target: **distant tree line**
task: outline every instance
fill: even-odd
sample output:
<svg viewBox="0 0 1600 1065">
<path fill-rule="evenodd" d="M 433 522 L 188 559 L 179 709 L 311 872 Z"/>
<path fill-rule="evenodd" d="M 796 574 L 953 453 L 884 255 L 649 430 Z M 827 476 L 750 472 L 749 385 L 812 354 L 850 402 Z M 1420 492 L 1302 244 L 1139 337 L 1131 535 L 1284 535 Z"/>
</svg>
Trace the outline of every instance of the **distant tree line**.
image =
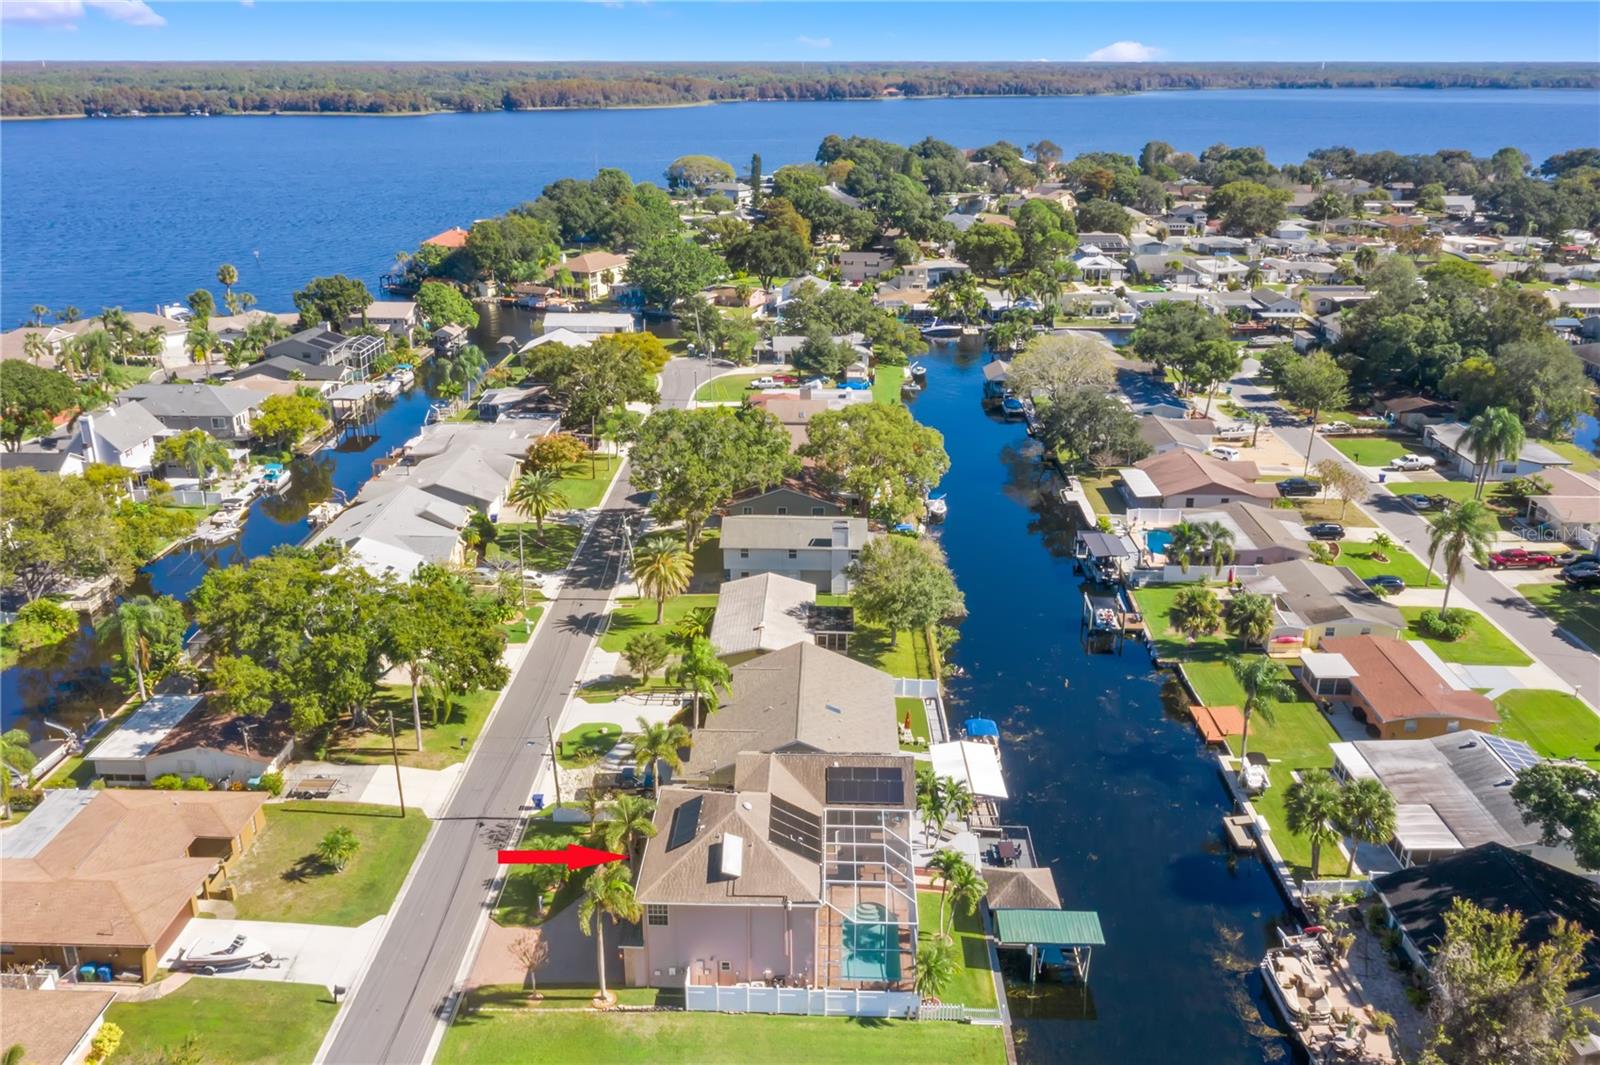
<svg viewBox="0 0 1600 1065">
<path fill-rule="evenodd" d="M 1 63 L 0 114 L 16 117 L 108 113 L 182 114 L 201 110 L 216 113 L 415 113 L 435 111 L 479 112 L 544 108 L 585 108 L 725 101 L 862 99 L 891 94 L 910 96 L 1056 95 L 1189 89 L 1268 88 L 1600 88 L 1600 69 L 1584 63 L 1334 64 L 1248 63 L 1146 64 L 1031 63 L 639 64 L 94 63 L 66 62 L 46 65 Z"/>
</svg>

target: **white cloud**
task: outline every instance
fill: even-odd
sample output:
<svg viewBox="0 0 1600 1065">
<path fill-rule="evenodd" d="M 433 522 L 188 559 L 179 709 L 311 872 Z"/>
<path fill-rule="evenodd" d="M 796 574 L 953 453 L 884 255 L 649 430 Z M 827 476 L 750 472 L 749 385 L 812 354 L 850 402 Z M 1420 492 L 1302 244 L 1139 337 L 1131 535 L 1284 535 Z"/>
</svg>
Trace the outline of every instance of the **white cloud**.
<svg viewBox="0 0 1600 1065">
<path fill-rule="evenodd" d="M 89 9 L 96 10 L 112 20 L 139 27 L 158 27 L 166 24 L 166 20 L 152 9 L 142 0 L 6 0 L 0 3 L 0 21 L 74 30 Z"/>
<path fill-rule="evenodd" d="M 795 38 L 796 43 L 809 48 L 820 49 L 824 49 L 831 48 L 833 43 L 830 37 L 813 37 L 802 35 Z"/>
<path fill-rule="evenodd" d="M 1118 41 L 1087 54 L 1086 60 L 1092 62 L 1148 62 L 1158 58 L 1163 54 L 1161 49 L 1133 41 Z"/>
</svg>

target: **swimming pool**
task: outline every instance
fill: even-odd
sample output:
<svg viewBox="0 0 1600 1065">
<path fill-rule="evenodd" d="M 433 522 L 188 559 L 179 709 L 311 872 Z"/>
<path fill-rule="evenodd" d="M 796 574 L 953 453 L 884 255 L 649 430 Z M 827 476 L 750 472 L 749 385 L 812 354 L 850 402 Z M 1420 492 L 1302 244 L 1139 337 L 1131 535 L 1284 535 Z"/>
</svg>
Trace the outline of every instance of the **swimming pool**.
<svg viewBox="0 0 1600 1065">
<path fill-rule="evenodd" d="M 1149 530 L 1145 535 L 1146 546 L 1152 553 L 1165 555 L 1173 539 L 1172 533 L 1166 529 Z"/>
<path fill-rule="evenodd" d="M 901 978 L 897 926 L 884 922 L 885 915 L 882 905 L 875 903 L 862 903 L 856 907 L 856 919 L 847 919 L 843 922 L 841 975 L 847 979 L 892 982 Z"/>
</svg>

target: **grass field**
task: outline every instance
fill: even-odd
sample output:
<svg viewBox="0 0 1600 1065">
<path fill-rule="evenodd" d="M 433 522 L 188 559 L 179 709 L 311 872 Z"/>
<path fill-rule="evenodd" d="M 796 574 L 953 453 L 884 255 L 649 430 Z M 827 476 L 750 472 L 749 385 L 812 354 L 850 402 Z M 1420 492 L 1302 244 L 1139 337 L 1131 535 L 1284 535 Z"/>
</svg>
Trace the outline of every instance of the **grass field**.
<svg viewBox="0 0 1600 1065">
<path fill-rule="evenodd" d="M 1188 661 L 1215 661 L 1239 651 L 1238 642 L 1219 629 L 1218 633 L 1203 637 L 1190 644 L 1182 633 L 1173 628 L 1169 614 L 1173 601 L 1185 585 L 1150 585 L 1138 589 L 1133 593 L 1161 657 L 1182 659 Z"/>
<path fill-rule="evenodd" d="M 908 747 L 902 744 L 903 749 L 914 750 L 926 750 L 930 737 L 926 709 L 922 699 L 913 697 L 896 697 L 896 723 L 903 724 L 909 717 L 912 734 L 921 742 Z"/>
<path fill-rule="evenodd" d="M 360 733 L 338 732 L 329 746 L 329 760 L 345 763 L 389 765 L 392 757 L 386 714 L 394 713 L 398 751 L 402 765 L 425 769 L 441 769 L 465 760 L 499 694 L 499 690 L 480 690 L 454 698 L 449 718 L 443 724 L 433 725 L 432 701 L 426 690 L 421 694 L 422 738 L 423 750 L 417 751 L 409 686 L 385 686 L 370 707 L 373 727 Z"/>
<path fill-rule="evenodd" d="M 1428 572 L 1423 563 L 1402 546 L 1389 547 L 1384 553 L 1389 561 L 1381 563 L 1372 557 L 1374 549 L 1370 543 L 1351 541 L 1342 541 L 1340 553 L 1334 564 L 1347 567 L 1363 580 L 1382 575 L 1394 575 L 1404 580 L 1408 588 L 1422 588 L 1428 580 Z"/>
<path fill-rule="evenodd" d="M 181 1060 L 171 1053 L 180 1049 L 192 1033 L 200 1056 L 192 1060 L 249 1065 L 298 1065 L 312 1060 L 338 1009 L 325 988 L 313 985 L 194 977 L 179 989 L 159 999 L 135 1003 L 117 1002 L 110 1006 L 105 1019 L 121 1027 L 125 1035 L 112 1061 L 125 1062 Z"/>
<path fill-rule="evenodd" d="M 882 627 L 865 622 L 857 615 L 854 632 L 850 638 L 848 656 L 897 677 L 932 679 L 934 675 L 926 640 L 923 634 L 904 631 L 890 633 Z M 849 596 L 818 594 L 817 600 L 818 606 L 837 606 L 850 605 Z"/>
<path fill-rule="evenodd" d="M 1556 441 L 1544 440 L 1543 444 L 1572 461 L 1572 471 L 1582 473 L 1591 473 L 1600 471 L 1600 456 L 1571 441 Z"/>
<path fill-rule="evenodd" d="M 879 404 L 896 405 L 902 403 L 901 388 L 907 372 L 906 367 L 886 365 L 881 365 L 875 368 L 875 377 L 872 387 L 874 401 Z"/>
<path fill-rule="evenodd" d="M 1600 769 L 1600 718 L 1576 697 L 1559 691 L 1520 689 L 1504 693 L 1496 702 L 1502 717 L 1501 734 L 1527 743 L 1542 755 L 1558 759 L 1580 759 Z"/>
<path fill-rule="evenodd" d="M 578 465 L 572 475 L 562 478 L 559 483 L 562 494 L 566 498 L 568 510 L 586 510 L 599 505 L 621 460 L 618 456 L 602 454 L 595 456 L 592 462 L 587 459 Z"/>
<path fill-rule="evenodd" d="M 1593 650 L 1600 652 L 1600 595 L 1592 590 L 1579 589 L 1560 583 L 1535 582 L 1518 586 L 1518 590 L 1559 625 L 1585 643 Z"/>
<path fill-rule="evenodd" d="M 622 652 L 629 638 L 638 633 L 654 629 L 670 637 L 673 629 L 690 611 L 698 609 L 716 609 L 717 595 L 681 595 L 667 601 L 663 623 L 656 626 L 657 602 L 652 599 L 626 599 L 620 601 L 610 617 L 609 625 L 598 641 L 602 651 Z"/>
<path fill-rule="evenodd" d="M 564 733 L 558 740 L 558 762 L 568 766 L 588 763 L 604 755 L 616 745 L 622 734 L 622 726 L 614 723 L 586 723 Z"/>
<path fill-rule="evenodd" d="M 352 926 L 387 912 L 429 830 L 429 820 L 413 808 L 401 819 L 397 808 L 321 802 L 289 803 L 267 805 L 267 826 L 229 876 L 237 891 L 237 917 L 246 920 L 269 920 Z M 361 845 L 341 873 L 326 867 L 316 856 L 317 844 L 327 833 L 340 826 L 351 828 Z"/>
<path fill-rule="evenodd" d="M 561 866 L 516 865 L 510 868 L 501 894 L 492 915 L 495 921 L 503 926 L 536 924 L 563 909 L 580 894 L 584 878 L 582 873 L 560 884 Z M 547 812 L 529 820 L 519 845 L 531 849 L 559 850 L 572 843 L 580 843 L 587 825 L 555 822 Z M 545 893 L 542 912 L 535 904 L 540 892 Z"/>
<path fill-rule="evenodd" d="M 1456 641 L 1443 641 L 1425 637 L 1417 628 L 1417 620 L 1424 607 L 1401 607 L 1401 612 L 1407 623 L 1407 629 L 1403 634 L 1406 638 L 1424 642 L 1446 662 L 1474 665 L 1526 666 L 1532 664 L 1532 659 L 1524 653 L 1503 633 L 1481 614 L 1464 610 L 1470 620 L 1470 629 Z"/>
<path fill-rule="evenodd" d="M 1117 476 L 1113 473 L 1087 477 L 1080 477 L 1080 482 L 1096 511 L 1096 515 L 1121 514 L 1126 513 L 1126 501 L 1116 486 Z"/>
<path fill-rule="evenodd" d="M 1384 467 L 1393 460 L 1410 451 L 1410 447 L 1400 441 L 1380 436 L 1332 436 L 1324 438 L 1350 460 L 1361 466 L 1374 467 Z"/>
<path fill-rule="evenodd" d="M 950 933 L 954 941 L 960 968 L 939 997 L 943 1002 L 960 1003 L 977 1008 L 994 1008 L 996 1001 L 986 941 L 979 913 L 969 915 L 958 909 L 951 916 Z M 940 891 L 918 890 L 919 927 L 919 946 L 927 943 L 940 932 Z"/>
<path fill-rule="evenodd" d="M 1322 499 L 1309 499 L 1301 497 L 1293 497 L 1293 508 L 1298 511 L 1303 522 L 1307 524 L 1329 521 L 1338 522 L 1349 528 L 1373 528 L 1378 524 L 1353 502 L 1348 506 L 1338 498 Z"/>
<path fill-rule="evenodd" d="M 694 396 L 695 402 L 712 403 L 729 403 L 742 401 L 749 392 L 748 386 L 749 382 L 772 373 L 768 370 L 727 374 L 709 381 L 699 387 Z"/>
<path fill-rule="evenodd" d="M 526 568 L 548 573 L 566 568 L 574 554 L 582 531 L 579 526 L 553 522 L 547 519 L 542 535 L 532 523 L 499 523 L 496 542 L 489 547 L 488 558 L 493 561 L 517 561 L 519 557 L 519 531 L 521 535 L 521 557 Z"/>
<path fill-rule="evenodd" d="M 514 1061 L 558 1065 L 584 1061 L 621 1065 L 728 1065 L 751 1062 L 867 1065 L 916 1061 L 959 1061 L 976 1065 L 1002 1065 L 1006 1061 L 1002 1028 L 989 1026 L 842 1017 L 796 1017 L 678 1012 L 620 1013 L 525 1011 L 474 1014 L 468 1007 L 446 1033 L 435 1060 L 442 1065 L 488 1065 Z"/>
</svg>

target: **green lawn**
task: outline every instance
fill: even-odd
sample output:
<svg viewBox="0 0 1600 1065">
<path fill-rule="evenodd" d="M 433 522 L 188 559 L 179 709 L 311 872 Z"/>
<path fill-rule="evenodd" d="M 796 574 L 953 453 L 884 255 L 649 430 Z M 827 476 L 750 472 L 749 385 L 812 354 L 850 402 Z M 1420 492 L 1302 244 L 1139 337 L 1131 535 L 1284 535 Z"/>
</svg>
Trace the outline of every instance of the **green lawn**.
<svg viewBox="0 0 1600 1065">
<path fill-rule="evenodd" d="M 907 372 L 905 366 L 879 365 L 875 370 L 875 378 L 871 389 L 876 403 L 888 405 L 897 405 L 902 402 L 901 388 Z"/>
<path fill-rule="evenodd" d="M 465 760 L 499 694 L 499 690 L 480 690 L 454 698 L 449 718 L 441 724 L 434 724 L 434 702 L 426 691 L 420 694 L 423 726 L 422 751 L 417 751 L 409 687 L 392 685 L 382 688 L 371 706 L 372 727 L 359 733 L 340 731 L 329 744 L 329 760 L 343 763 L 389 765 L 392 757 L 386 716 L 392 711 L 395 719 L 396 745 L 403 765 L 425 769 L 441 769 Z"/>
<path fill-rule="evenodd" d="M 571 766 L 591 763 L 604 755 L 614 747 L 622 735 L 622 726 L 614 723 L 588 723 L 569 730 L 558 739 L 558 760 L 561 764 Z"/>
<path fill-rule="evenodd" d="M 904 631 L 890 633 L 883 627 L 865 622 L 857 615 L 855 623 L 855 632 L 850 636 L 848 656 L 897 677 L 933 679 L 934 674 L 926 640 L 923 634 Z M 817 598 L 818 605 L 825 606 L 850 605 L 849 596 L 819 594 Z"/>
<path fill-rule="evenodd" d="M 1559 625 L 1595 650 L 1600 651 L 1600 596 L 1591 590 L 1579 589 L 1560 583 L 1544 583 L 1536 582 L 1518 586 L 1518 590 Z"/>
<path fill-rule="evenodd" d="M 1348 528 L 1374 528 L 1378 524 L 1352 501 L 1349 505 L 1336 498 L 1314 498 L 1292 497 L 1292 503 L 1277 509 L 1292 509 L 1298 512 L 1303 523 L 1308 524 L 1331 521 L 1340 523 Z"/>
<path fill-rule="evenodd" d="M 749 392 L 748 386 L 750 382 L 764 376 L 771 376 L 771 370 L 727 374 L 709 381 L 699 387 L 694 396 L 695 402 L 714 403 L 730 403 L 742 401 Z"/>
<path fill-rule="evenodd" d="M 1251 800 L 1255 808 L 1267 821 L 1273 841 L 1284 861 L 1290 866 L 1292 875 L 1299 881 L 1311 877 L 1311 848 L 1308 840 L 1288 830 L 1284 804 L 1288 790 L 1293 784 L 1292 769 L 1306 766 L 1292 767 L 1286 764 L 1274 764 L 1269 767 L 1270 788 L 1263 794 Z M 1344 870 L 1344 863 L 1333 846 L 1324 846 L 1320 864 L 1319 875 L 1329 877 L 1341 875 Z M 1331 753 L 1321 767 L 1327 768 L 1332 765 Z"/>
<path fill-rule="evenodd" d="M 1126 513 L 1126 502 L 1116 486 L 1117 477 L 1115 473 L 1080 477 L 1080 482 L 1088 498 L 1095 508 L 1097 516 Z"/>
<path fill-rule="evenodd" d="M 1540 442 L 1572 461 L 1572 471 L 1582 473 L 1591 473 L 1600 471 L 1600 457 L 1573 442 L 1544 440 Z"/>
<path fill-rule="evenodd" d="M 323 986 L 194 977 L 178 990 L 158 999 L 138 1003 L 116 1002 L 107 1010 L 106 1020 L 119 1026 L 125 1034 L 113 1062 L 176 1060 L 165 1056 L 181 1048 L 189 1034 L 195 1036 L 199 1054 L 195 1060 L 248 1065 L 275 1063 L 301 1065 L 312 1060 L 338 1009 Z"/>
<path fill-rule="evenodd" d="M 508 644 L 522 644 L 528 642 L 543 611 L 541 606 L 532 605 L 527 608 L 523 618 L 507 623 L 502 626 L 506 634 Z"/>
<path fill-rule="evenodd" d="M 1520 689 L 1504 693 L 1496 702 L 1502 717 L 1501 734 L 1527 743 L 1544 756 L 1559 759 L 1580 759 L 1600 769 L 1600 718 L 1576 697 L 1559 691 Z"/>
<path fill-rule="evenodd" d="M 718 597 L 714 595 L 680 595 L 667 601 L 663 623 L 656 626 L 657 604 L 654 599 L 619 599 L 617 607 L 610 616 L 608 627 L 599 640 L 600 649 L 609 652 L 622 652 L 629 638 L 638 633 L 654 629 L 669 637 L 674 627 L 691 611 L 697 609 L 715 609 Z"/>
<path fill-rule="evenodd" d="M 429 820 L 413 808 L 401 819 L 396 808 L 322 802 L 289 803 L 267 805 L 267 826 L 228 877 L 239 893 L 235 901 L 239 919 L 356 926 L 388 911 L 429 830 Z M 352 829 L 361 845 L 341 873 L 324 866 L 316 855 L 317 844 L 327 833 L 340 826 Z"/>
<path fill-rule="evenodd" d="M 1344 455 L 1358 465 L 1372 467 L 1383 467 L 1395 459 L 1410 452 L 1411 446 L 1392 438 L 1379 436 L 1329 436 L 1324 438 Z"/>
<path fill-rule="evenodd" d="M 1170 585 L 1148 585 L 1133 591 L 1135 601 L 1144 616 L 1151 636 L 1162 658 L 1176 658 L 1192 661 L 1216 661 L 1239 650 L 1238 643 L 1221 630 L 1216 634 L 1200 638 L 1192 644 L 1188 643 L 1186 637 L 1172 626 L 1169 614 L 1174 599 L 1186 585 L 1174 584 Z"/>
<path fill-rule="evenodd" d="M 1446 662 L 1474 665 L 1526 666 L 1532 664 L 1532 659 L 1524 653 L 1503 633 L 1482 615 L 1471 611 L 1463 611 L 1470 617 L 1470 629 L 1457 641 L 1444 641 L 1424 637 L 1415 624 L 1424 607 L 1400 607 L 1401 612 L 1407 623 L 1407 629 L 1403 634 L 1406 638 L 1424 642 Z"/>
<path fill-rule="evenodd" d="M 503 926 L 534 925 L 562 910 L 580 894 L 584 877 L 580 875 L 560 883 L 562 868 L 555 866 L 517 865 L 511 867 L 493 913 L 494 920 Z M 556 822 L 548 810 L 530 819 L 519 844 L 526 849 L 560 850 L 569 844 L 582 842 L 586 825 Z M 534 903 L 542 891 L 543 910 Z"/>
<path fill-rule="evenodd" d="M 1003 1065 L 1006 1059 L 1003 1030 L 994 1026 L 839 1017 L 802 1017 L 674 1012 L 595 1013 L 540 1010 L 476 1013 L 465 1009 L 445 1035 L 435 1060 L 441 1065 L 497 1065 L 511 1061 L 557 1065 L 586 1061 L 620 1065 L 719 1065 L 752 1062 L 866 1065 L 923 1061 L 957 1061 L 979 1065 Z"/>
<path fill-rule="evenodd" d="M 1339 554 L 1334 564 L 1348 568 L 1363 580 L 1381 575 L 1394 575 L 1404 580 L 1408 588 L 1421 588 L 1427 583 L 1428 573 L 1423 563 L 1402 546 L 1389 547 L 1384 553 L 1389 561 L 1381 562 L 1373 558 L 1374 549 L 1370 543 L 1351 541 L 1341 541 Z"/>
<path fill-rule="evenodd" d="M 959 1003 L 977 1008 L 995 1008 L 996 1002 L 986 940 L 978 911 L 969 915 L 957 909 L 951 919 L 950 933 L 954 941 L 960 967 L 948 986 L 938 995 L 942 1002 Z M 919 890 L 917 894 L 919 917 L 919 947 L 925 944 L 940 932 L 940 891 Z"/>
<path fill-rule="evenodd" d="M 573 475 L 562 478 L 558 484 L 570 510 L 586 510 L 600 505 L 614 473 L 621 460 L 618 456 L 602 454 L 594 456 L 594 461 L 585 460 L 576 467 Z"/>
<path fill-rule="evenodd" d="M 922 699 L 914 697 L 897 697 L 895 701 L 897 723 L 904 724 L 908 717 L 912 734 L 921 742 L 909 746 L 902 744 L 903 750 L 925 750 L 929 744 L 930 738 L 926 708 Z"/>
<path fill-rule="evenodd" d="M 553 522 L 547 519 L 542 535 L 532 523 L 514 523 L 506 522 L 499 524 L 496 542 L 489 547 L 487 557 L 492 561 L 515 561 L 521 558 L 526 568 L 548 573 L 566 568 L 574 554 L 582 531 L 579 526 Z M 521 553 L 519 557 L 519 532 L 521 536 Z"/>
<path fill-rule="evenodd" d="M 591 703 L 608 703 L 617 701 L 624 694 L 671 690 L 679 690 L 679 686 L 666 680 L 662 673 L 656 673 L 645 683 L 641 684 L 637 679 L 630 676 L 621 676 L 593 681 L 581 687 L 577 693 L 578 698 Z"/>
</svg>

